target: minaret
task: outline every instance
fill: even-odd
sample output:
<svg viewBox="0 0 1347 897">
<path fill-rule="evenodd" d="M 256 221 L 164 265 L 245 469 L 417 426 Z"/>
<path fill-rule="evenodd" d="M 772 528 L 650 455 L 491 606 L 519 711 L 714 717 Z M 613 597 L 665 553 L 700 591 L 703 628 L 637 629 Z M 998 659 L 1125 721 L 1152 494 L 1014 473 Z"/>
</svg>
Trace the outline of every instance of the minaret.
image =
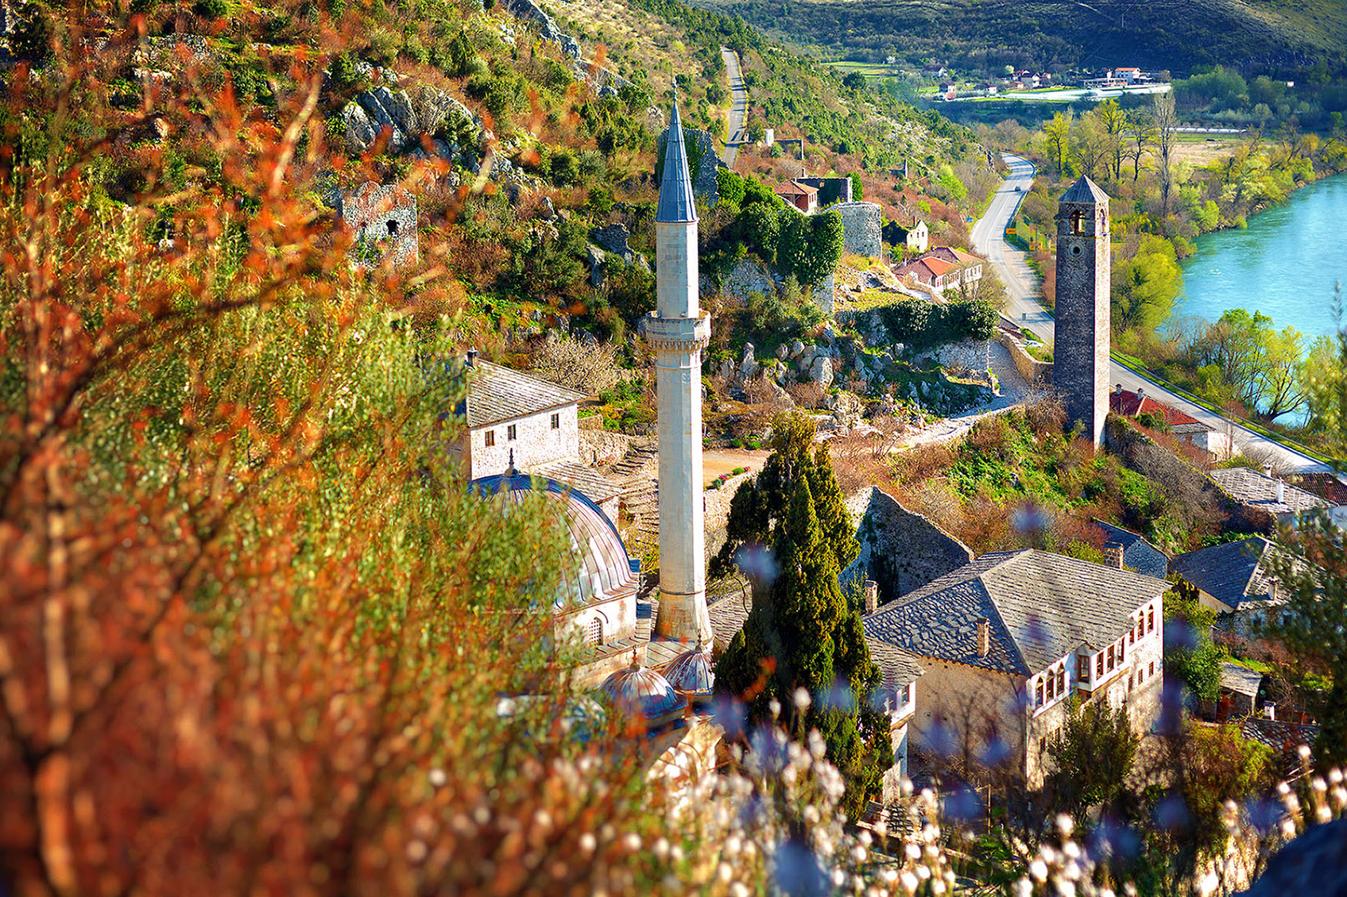
<svg viewBox="0 0 1347 897">
<path fill-rule="evenodd" d="M 694 643 L 713 638 L 706 603 L 701 390 L 702 353 L 710 338 L 710 317 L 699 310 L 697 217 L 678 107 L 675 99 L 664 153 L 662 177 L 655 220 L 657 309 L 643 320 L 645 337 L 654 352 L 658 403 L 660 599 L 655 636 Z"/>
<path fill-rule="evenodd" d="M 1082 422 L 1085 436 L 1097 447 L 1102 444 L 1104 425 L 1109 407 L 1111 262 L 1109 228 L 1109 197 L 1094 182 L 1082 175 L 1060 199 L 1056 217 L 1057 229 L 1054 386 L 1063 399 L 1069 425 Z"/>
</svg>

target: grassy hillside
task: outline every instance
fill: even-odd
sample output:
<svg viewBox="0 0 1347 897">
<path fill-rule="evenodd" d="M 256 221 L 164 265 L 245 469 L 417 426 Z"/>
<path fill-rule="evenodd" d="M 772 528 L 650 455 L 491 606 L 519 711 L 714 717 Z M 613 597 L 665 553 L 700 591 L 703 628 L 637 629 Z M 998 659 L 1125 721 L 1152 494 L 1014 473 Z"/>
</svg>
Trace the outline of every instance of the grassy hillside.
<svg viewBox="0 0 1347 897">
<path fill-rule="evenodd" d="M 1099 66 L 1129 64 L 1184 73 L 1200 65 L 1225 64 L 1252 69 L 1297 70 L 1323 60 L 1338 68 L 1344 63 L 1343 34 L 1347 34 L 1347 2 L 1340 0 L 1153 0 L 1141 4 L 1125 0 L 789 0 L 697 0 L 703 5 L 737 13 L 759 26 L 868 58 L 882 58 L 890 53 L 914 62 L 933 60 L 953 64 Z"/>
</svg>

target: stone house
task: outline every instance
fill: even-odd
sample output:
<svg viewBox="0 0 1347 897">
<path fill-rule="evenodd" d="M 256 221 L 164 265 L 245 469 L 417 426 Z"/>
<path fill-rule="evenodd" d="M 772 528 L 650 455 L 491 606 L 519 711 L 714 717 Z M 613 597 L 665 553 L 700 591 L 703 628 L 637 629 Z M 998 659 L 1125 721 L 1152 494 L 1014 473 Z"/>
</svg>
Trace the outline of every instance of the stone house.
<svg viewBox="0 0 1347 897">
<path fill-rule="evenodd" d="M 814 188 L 818 193 L 818 206 L 824 207 L 837 203 L 853 203 L 853 181 L 848 177 L 814 177 L 802 176 L 794 180 L 795 184 Z"/>
<path fill-rule="evenodd" d="M 867 643 L 872 659 L 880 671 L 882 682 L 879 692 L 883 710 L 889 718 L 891 742 L 893 749 L 893 764 L 884 774 L 881 799 L 885 804 L 897 801 L 901 795 L 900 779 L 910 775 L 909 757 L 910 725 L 915 715 L 917 706 L 917 681 L 924 672 L 916 657 L 883 641 L 867 638 Z"/>
<path fill-rule="evenodd" d="M 1219 431 L 1180 410 L 1156 400 L 1140 388 L 1135 392 L 1123 389 L 1122 384 L 1116 384 L 1110 395 L 1110 412 L 1136 418 L 1146 415 L 1162 422 L 1174 437 L 1201 450 L 1212 460 L 1224 460 L 1230 457 L 1233 449 L 1229 433 Z"/>
<path fill-rule="evenodd" d="M 1197 589 L 1200 603 L 1218 613 L 1217 628 L 1242 637 L 1254 634 L 1258 624 L 1287 600 L 1272 568 L 1273 562 L 1284 555 L 1276 544 L 1261 536 L 1252 536 L 1242 540 L 1214 545 L 1176 556 L 1170 561 L 1169 569 Z"/>
<path fill-rule="evenodd" d="M 1124 528 L 1097 519 L 1092 522 L 1103 538 L 1107 562 L 1112 566 L 1117 566 L 1160 579 L 1167 577 L 1169 560 L 1167 555 L 1140 535 Z"/>
<path fill-rule="evenodd" d="M 467 432 L 451 451 L 461 459 L 471 480 L 513 470 L 554 480 L 578 491 L 601 508 L 610 520 L 617 520 L 620 488 L 597 471 L 581 462 L 577 405 L 585 395 L 535 376 L 482 360 L 468 353 L 468 394 L 456 413 L 466 417 Z"/>
<path fill-rule="evenodd" d="M 778 186 L 775 190 L 776 195 L 788 204 L 805 214 L 811 214 L 818 210 L 819 205 L 817 188 L 802 184 L 797 180 Z"/>
<path fill-rule="evenodd" d="M 1226 660 L 1221 666 L 1220 689 L 1215 716 L 1222 721 L 1232 718 L 1241 718 L 1251 716 L 1257 712 L 1257 705 L 1263 678 L 1262 674 L 1247 667 Z"/>
<path fill-rule="evenodd" d="M 922 668 L 922 699 L 911 721 L 913 748 L 935 758 L 963 757 L 1006 763 L 1032 787 L 1040 787 L 1046 772 L 1046 749 L 1063 725 L 1071 697 L 1126 708 L 1137 730 L 1148 731 L 1159 717 L 1162 670 L 1164 580 L 1037 550 L 990 553 L 863 618 L 867 637 L 914 655 Z"/>
<path fill-rule="evenodd" d="M 897 268 L 895 272 L 899 278 L 913 285 L 923 287 L 930 291 L 942 293 L 966 285 L 971 286 L 982 278 L 984 260 L 964 251 L 947 247 L 936 247 Z"/>
<path fill-rule="evenodd" d="M 904 247 L 908 252 L 920 254 L 927 252 L 929 245 L 929 231 L 925 222 L 919 220 L 910 228 L 906 228 L 895 221 L 891 221 L 883 227 L 883 241 L 891 245 Z"/>
<path fill-rule="evenodd" d="M 358 264 L 370 264 L 387 257 L 396 268 L 415 264 L 418 258 L 417 209 L 416 197 L 397 184 L 382 185 L 367 181 L 353 190 L 337 192 L 334 205 L 343 224 L 354 232 L 352 254 Z"/>
<path fill-rule="evenodd" d="M 1294 526 L 1301 517 L 1312 512 L 1333 510 L 1327 501 L 1274 475 L 1270 466 L 1259 472 L 1246 467 L 1210 470 L 1210 477 L 1231 499 L 1247 508 L 1271 515 L 1277 522 Z"/>
</svg>

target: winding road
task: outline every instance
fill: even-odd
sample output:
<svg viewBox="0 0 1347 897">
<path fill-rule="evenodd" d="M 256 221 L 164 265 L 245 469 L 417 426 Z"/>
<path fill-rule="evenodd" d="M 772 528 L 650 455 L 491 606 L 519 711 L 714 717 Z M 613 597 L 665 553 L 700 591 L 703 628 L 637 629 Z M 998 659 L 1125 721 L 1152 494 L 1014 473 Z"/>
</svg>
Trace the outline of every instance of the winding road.
<svg viewBox="0 0 1347 897">
<path fill-rule="evenodd" d="M 732 101 L 727 114 L 728 119 L 727 140 L 722 156 L 722 160 L 726 166 L 733 169 L 739 147 L 746 139 L 744 124 L 748 108 L 748 94 L 743 80 L 738 53 L 728 48 L 722 46 L 721 51 Z"/>
<path fill-rule="evenodd" d="M 1004 316 L 1018 326 L 1030 330 L 1046 342 L 1052 343 L 1054 336 L 1053 318 L 1041 303 L 1039 279 L 1029 267 L 1025 253 L 1013 247 L 1005 240 L 1004 231 L 1033 181 L 1036 169 L 1029 160 L 1012 154 L 1002 153 L 1010 170 L 984 214 L 973 226 L 971 237 L 974 249 L 988 259 L 1006 286 L 1008 301 Z M 1122 366 L 1114 361 L 1110 381 L 1132 391 L 1143 389 L 1150 395 L 1188 414 L 1218 431 L 1229 433 L 1237 451 L 1267 459 L 1284 472 L 1321 472 L 1329 469 L 1325 464 L 1274 441 L 1187 400 L 1150 379 Z"/>
</svg>

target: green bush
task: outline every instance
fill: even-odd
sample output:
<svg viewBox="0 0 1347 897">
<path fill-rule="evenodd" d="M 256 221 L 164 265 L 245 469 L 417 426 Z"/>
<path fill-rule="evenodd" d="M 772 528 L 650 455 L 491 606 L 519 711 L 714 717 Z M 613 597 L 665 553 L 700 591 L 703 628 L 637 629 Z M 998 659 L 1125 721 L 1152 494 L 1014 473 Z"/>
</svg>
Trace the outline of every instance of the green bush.
<svg viewBox="0 0 1347 897">
<path fill-rule="evenodd" d="M 892 337 L 918 351 L 945 343 L 969 339 L 978 340 L 990 339 L 994 335 L 998 313 L 992 305 L 984 300 L 960 300 L 942 306 L 914 298 L 905 298 L 878 309 L 881 320 Z"/>
</svg>

